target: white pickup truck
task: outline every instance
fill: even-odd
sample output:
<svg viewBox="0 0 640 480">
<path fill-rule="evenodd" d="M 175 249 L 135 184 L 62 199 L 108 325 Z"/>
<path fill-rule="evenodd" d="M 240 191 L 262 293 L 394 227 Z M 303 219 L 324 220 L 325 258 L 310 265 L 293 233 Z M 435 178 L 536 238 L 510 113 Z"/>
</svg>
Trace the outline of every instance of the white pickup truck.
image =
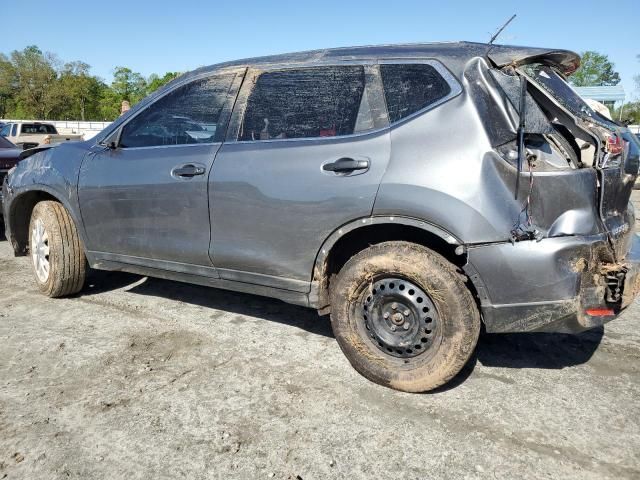
<svg viewBox="0 0 640 480">
<path fill-rule="evenodd" d="M 63 135 L 59 134 L 54 125 L 49 123 L 33 122 L 14 122 L 4 125 L 0 131 L 0 135 L 6 138 L 19 147 L 24 149 L 33 148 L 43 144 L 49 144 L 70 141 L 79 141 L 83 140 L 83 135 L 79 134 L 71 134 Z"/>
</svg>

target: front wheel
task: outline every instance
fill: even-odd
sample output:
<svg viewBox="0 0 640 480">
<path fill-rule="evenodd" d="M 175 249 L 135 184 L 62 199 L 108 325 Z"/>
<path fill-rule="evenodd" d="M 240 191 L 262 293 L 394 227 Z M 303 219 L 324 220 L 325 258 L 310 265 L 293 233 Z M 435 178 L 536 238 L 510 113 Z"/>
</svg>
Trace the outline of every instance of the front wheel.
<svg viewBox="0 0 640 480">
<path fill-rule="evenodd" d="M 393 241 L 374 245 L 352 257 L 341 270 L 331 289 L 331 320 L 334 333 L 341 348 L 354 368 L 365 377 L 379 384 L 406 392 L 423 392 L 437 388 L 452 379 L 468 361 L 476 345 L 480 329 L 480 316 L 472 294 L 465 285 L 464 278 L 453 265 L 438 254 L 420 245 L 405 242 Z"/>
<path fill-rule="evenodd" d="M 86 260 L 74 221 L 66 210 L 60 203 L 53 201 L 43 201 L 36 204 L 31 215 L 29 231 L 29 238 L 30 254 L 36 282 L 41 292 L 50 297 L 58 297 L 75 294 L 83 288 L 85 280 L 87 267 Z"/>
</svg>

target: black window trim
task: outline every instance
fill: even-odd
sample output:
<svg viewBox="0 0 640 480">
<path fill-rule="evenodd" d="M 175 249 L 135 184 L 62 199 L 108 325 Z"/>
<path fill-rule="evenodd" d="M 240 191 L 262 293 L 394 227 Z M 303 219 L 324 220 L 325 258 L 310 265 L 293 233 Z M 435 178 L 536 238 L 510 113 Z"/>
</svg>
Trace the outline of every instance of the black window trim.
<svg viewBox="0 0 640 480">
<path fill-rule="evenodd" d="M 117 139 L 118 147 L 124 150 L 187 147 L 219 145 L 225 141 L 223 140 L 213 142 L 186 144 L 164 145 L 159 145 L 132 147 L 121 147 L 119 144 L 120 138 L 124 128 L 139 115 L 141 114 L 165 97 L 180 88 L 191 83 L 212 77 L 228 74 L 236 74 L 230 87 L 235 90 L 235 96 L 227 101 L 222 110 L 221 115 L 226 117 L 224 122 L 225 136 L 228 128 L 230 119 L 244 79 L 247 67 L 235 67 L 228 69 L 222 69 L 205 73 L 195 76 L 187 78 L 155 97 L 146 97 L 151 99 L 149 102 L 137 111 L 130 117 L 119 123 L 111 130 L 107 134 L 102 134 L 100 139 L 97 144 L 104 146 L 112 139 Z"/>
<path fill-rule="evenodd" d="M 272 64 L 267 67 L 257 66 L 250 66 L 246 76 L 247 80 L 239 92 L 229 125 L 224 143 L 251 144 L 262 144 L 278 142 L 334 142 L 345 141 L 352 138 L 378 134 L 385 131 L 389 128 L 388 115 L 384 99 L 381 79 L 376 64 L 376 60 L 349 60 L 343 61 L 337 60 L 324 62 L 295 64 Z M 368 85 L 382 96 L 381 100 L 383 104 L 387 123 L 383 126 L 373 129 L 340 136 L 322 137 L 276 138 L 261 140 L 238 140 L 240 129 L 245 115 L 249 97 L 259 76 L 268 72 L 342 66 L 360 66 L 364 67 L 365 83 L 365 92 Z"/>
<path fill-rule="evenodd" d="M 378 62 L 379 65 L 389 64 L 396 65 L 431 65 L 442 77 L 450 87 L 450 92 L 445 96 L 417 111 L 395 122 L 390 123 L 389 128 L 393 128 L 403 124 L 427 112 L 436 108 L 461 94 L 463 90 L 462 86 L 454 75 L 439 61 L 434 59 L 416 58 L 402 58 L 398 59 L 380 59 Z"/>
</svg>

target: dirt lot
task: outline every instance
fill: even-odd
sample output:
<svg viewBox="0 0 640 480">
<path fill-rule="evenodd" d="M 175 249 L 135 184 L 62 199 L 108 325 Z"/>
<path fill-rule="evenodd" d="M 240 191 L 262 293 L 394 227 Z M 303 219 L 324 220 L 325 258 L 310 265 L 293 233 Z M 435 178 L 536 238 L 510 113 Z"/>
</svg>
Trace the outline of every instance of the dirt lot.
<svg viewBox="0 0 640 480">
<path fill-rule="evenodd" d="M 258 479 L 393 478 L 414 479 L 437 478 L 640 478 L 640 303 L 608 327 L 576 336 L 541 334 L 483 335 L 474 360 L 449 387 L 433 394 L 409 395 L 381 388 L 363 379 L 351 368 L 332 337 L 327 317 L 273 300 L 118 273 L 94 273 L 86 293 L 73 299 L 50 300 L 36 293 L 26 258 L 13 259 L 8 243 L 0 233 L 0 479 L 82 479 L 235 478 Z"/>
</svg>

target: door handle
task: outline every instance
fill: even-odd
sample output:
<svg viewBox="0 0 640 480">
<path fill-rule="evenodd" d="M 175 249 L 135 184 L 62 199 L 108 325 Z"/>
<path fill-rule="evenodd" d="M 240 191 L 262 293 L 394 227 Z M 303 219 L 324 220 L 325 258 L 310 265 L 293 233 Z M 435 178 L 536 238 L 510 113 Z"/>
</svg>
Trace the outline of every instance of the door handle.
<svg viewBox="0 0 640 480">
<path fill-rule="evenodd" d="M 370 160 L 356 160 L 348 157 L 344 157 L 339 159 L 334 162 L 325 164 L 322 167 L 323 170 L 333 172 L 349 172 L 353 171 L 358 170 L 368 169 L 370 165 Z"/>
<path fill-rule="evenodd" d="M 204 166 L 197 165 L 191 164 L 187 164 L 174 168 L 171 172 L 172 175 L 178 177 L 189 178 L 200 175 L 204 174 L 206 170 Z"/>
</svg>

